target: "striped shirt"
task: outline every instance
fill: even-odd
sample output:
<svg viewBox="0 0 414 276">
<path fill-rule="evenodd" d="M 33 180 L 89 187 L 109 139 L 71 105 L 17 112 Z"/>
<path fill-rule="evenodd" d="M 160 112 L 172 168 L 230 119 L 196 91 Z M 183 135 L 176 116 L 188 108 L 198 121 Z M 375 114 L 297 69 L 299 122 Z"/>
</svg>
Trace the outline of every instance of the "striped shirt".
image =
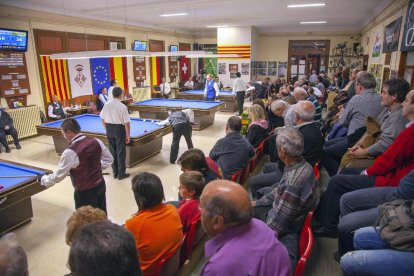
<svg viewBox="0 0 414 276">
<path fill-rule="evenodd" d="M 322 109 L 317 99 L 311 96 L 309 96 L 306 100 L 312 103 L 315 107 L 315 112 L 314 121 L 316 122 L 320 122 L 322 118 Z"/>
<path fill-rule="evenodd" d="M 365 126 L 365 121 L 368 116 L 373 118 L 377 118 L 382 109 L 380 95 L 373 89 L 366 89 L 359 94 L 351 98 L 347 104 L 343 114 L 339 118 L 338 122 L 345 127 L 349 128 L 348 129 L 347 135 L 351 135 L 358 129 Z"/>
<path fill-rule="evenodd" d="M 319 185 L 315 178 L 312 166 L 303 160 L 291 166 L 284 168 L 284 172 L 282 178 L 276 188 L 271 192 L 265 195 L 260 199 L 256 201 L 256 206 L 273 206 L 269 212 L 267 218 L 267 224 L 281 236 L 288 233 L 299 232 L 301 228 L 307 213 L 317 206 L 320 196 Z"/>
</svg>

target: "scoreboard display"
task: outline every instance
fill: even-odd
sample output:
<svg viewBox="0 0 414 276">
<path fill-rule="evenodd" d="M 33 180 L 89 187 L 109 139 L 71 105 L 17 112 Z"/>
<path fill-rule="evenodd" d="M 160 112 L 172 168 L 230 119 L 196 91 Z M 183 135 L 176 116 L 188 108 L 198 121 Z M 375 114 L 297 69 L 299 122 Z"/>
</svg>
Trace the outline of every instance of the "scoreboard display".
<svg viewBox="0 0 414 276">
<path fill-rule="evenodd" d="M 18 30 L 4 29 L 0 29 L 0 51 L 14 51 L 25 52 L 27 51 L 28 33 L 27 31 Z"/>
</svg>

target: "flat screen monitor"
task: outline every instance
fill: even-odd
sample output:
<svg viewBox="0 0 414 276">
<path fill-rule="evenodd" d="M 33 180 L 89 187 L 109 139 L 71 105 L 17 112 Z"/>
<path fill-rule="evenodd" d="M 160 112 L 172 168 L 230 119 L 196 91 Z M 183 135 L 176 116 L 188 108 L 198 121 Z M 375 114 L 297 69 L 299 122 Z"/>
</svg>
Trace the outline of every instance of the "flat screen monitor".
<svg viewBox="0 0 414 276">
<path fill-rule="evenodd" d="M 136 40 L 135 39 L 134 44 L 133 50 L 136 51 L 146 51 L 147 49 L 147 41 L 144 41 Z"/>
<path fill-rule="evenodd" d="M 25 52 L 27 51 L 28 37 L 28 31 L 20 30 L 6 29 L 0 28 L 0 51 L 14 51 Z"/>
<path fill-rule="evenodd" d="M 169 48 L 170 52 L 177 52 L 178 50 L 178 46 L 176 45 L 170 45 Z"/>
</svg>

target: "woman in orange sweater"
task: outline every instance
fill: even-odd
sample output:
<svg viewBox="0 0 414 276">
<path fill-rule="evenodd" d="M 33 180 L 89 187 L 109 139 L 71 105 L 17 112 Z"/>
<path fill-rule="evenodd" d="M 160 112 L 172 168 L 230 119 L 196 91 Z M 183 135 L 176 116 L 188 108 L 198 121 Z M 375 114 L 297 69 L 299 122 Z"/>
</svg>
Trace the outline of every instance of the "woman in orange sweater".
<svg viewBox="0 0 414 276">
<path fill-rule="evenodd" d="M 125 222 L 125 228 L 132 233 L 136 241 L 136 246 L 139 253 L 139 259 L 143 275 L 154 275 L 156 264 L 166 255 L 175 251 L 180 247 L 183 236 L 182 227 L 177 209 L 173 205 L 163 203 L 164 193 L 161 181 L 156 175 L 145 172 L 135 176 L 132 180 L 132 188 L 138 207 L 138 212 Z"/>
</svg>

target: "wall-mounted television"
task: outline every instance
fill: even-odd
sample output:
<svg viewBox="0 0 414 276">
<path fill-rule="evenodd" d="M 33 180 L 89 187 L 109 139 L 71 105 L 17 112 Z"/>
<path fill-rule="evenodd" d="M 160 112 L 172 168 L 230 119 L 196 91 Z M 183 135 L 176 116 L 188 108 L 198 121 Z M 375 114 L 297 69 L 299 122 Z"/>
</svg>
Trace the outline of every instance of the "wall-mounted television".
<svg viewBox="0 0 414 276">
<path fill-rule="evenodd" d="M 178 46 L 176 45 L 170 45 L 169 47 L 169 51 L 172 52 L 177 52 L 178 50 Z"/>
<path fill-rule="evenodd" d="M 0 28 L 0 51 L 14 51 L 25 52 L 27 51 L 28 37 L 28 32 L 29 31 L 8 29 Z"/>
<path fill-rule="evenodd" d="M 135 40 L 134 43 L 133 50 L 136 51 L 146 51 L 147 49 L 147 41 L 145 41 Z"/>
</svg>

